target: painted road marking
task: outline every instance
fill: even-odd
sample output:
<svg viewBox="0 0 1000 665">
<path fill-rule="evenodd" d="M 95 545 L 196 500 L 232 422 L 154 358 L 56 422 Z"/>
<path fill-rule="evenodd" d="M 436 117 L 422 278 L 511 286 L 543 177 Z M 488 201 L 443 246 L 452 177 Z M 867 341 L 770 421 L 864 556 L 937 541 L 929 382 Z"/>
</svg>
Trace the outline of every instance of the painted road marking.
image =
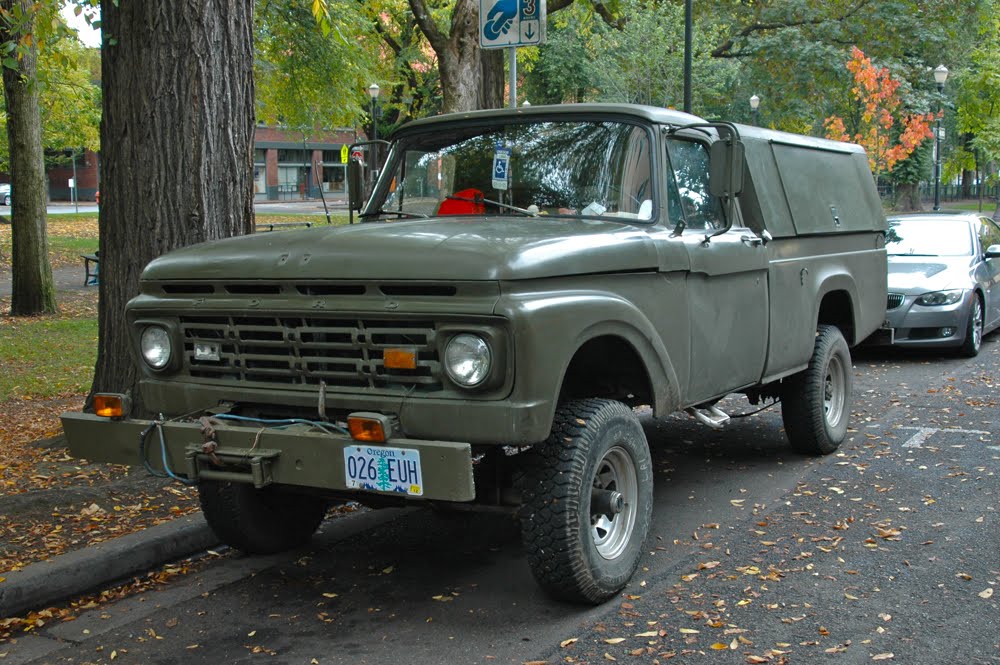
<svg viewBox="0 0 1000 665">
<path fill-rule="evenodd" d="M 927 441 L 932 435 L 941 432 L 968 434 L 975 434 L 988 435 L 993 433 L 987 431 L 969 430 L 961 429 L 921 427 L 904 426 L 900 429 L 917 430 L 915 434 L 901 446 L 905 448 L 921 448 L 923 443 Z"/>
</svg>

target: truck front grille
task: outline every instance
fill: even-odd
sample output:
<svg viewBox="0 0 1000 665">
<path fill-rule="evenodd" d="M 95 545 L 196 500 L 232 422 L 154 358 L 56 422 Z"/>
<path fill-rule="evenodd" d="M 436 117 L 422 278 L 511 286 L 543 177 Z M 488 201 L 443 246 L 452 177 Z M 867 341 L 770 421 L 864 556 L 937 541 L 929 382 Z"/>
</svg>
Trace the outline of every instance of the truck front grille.
<svg viewBox="0 0 1000 665">
<path fill-rule="evenodd" d="M 184 369 L 193 377 L 224 381 L 318 387 L 321 381 L 331 388 L 392 389 L 425 392 L 442 389 L 440 365 L 437 352 L 435 325 L 431 321 L 358 319 L 354 318 L 314 316 L 186 316 L 180 316 L 180 326 L 184 342 Z M 416 367 L 412 369 L 388 369 L 383 362 L 384 351 L 391 348 L 412 350 L 416 355 Z M 217 344 L 220 352 L 219 361 L 195 359 L 195 343 Z"/>
<path fill-rule="evenodd" d="M 887 310 L 891 310 L 899 307 L 903 304 L 904 296 L 903 294 L 895 293 L 889 293 L 887 300 Z"/>
</svg>

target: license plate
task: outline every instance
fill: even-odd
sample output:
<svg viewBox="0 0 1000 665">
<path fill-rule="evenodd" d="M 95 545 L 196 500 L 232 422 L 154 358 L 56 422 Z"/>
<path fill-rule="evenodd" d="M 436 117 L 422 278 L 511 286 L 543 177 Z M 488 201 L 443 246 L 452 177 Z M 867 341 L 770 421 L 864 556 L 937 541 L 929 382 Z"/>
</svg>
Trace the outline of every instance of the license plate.
<svg viewBox="0 0 1000 665">
<path fill-rule="evenodd" d="M 418 450 L 376 446 L 354 446 L 344 448 L 345 475 L 348 488 L 422 496 L 423 490 L 420 454 Z"/>
</svg>

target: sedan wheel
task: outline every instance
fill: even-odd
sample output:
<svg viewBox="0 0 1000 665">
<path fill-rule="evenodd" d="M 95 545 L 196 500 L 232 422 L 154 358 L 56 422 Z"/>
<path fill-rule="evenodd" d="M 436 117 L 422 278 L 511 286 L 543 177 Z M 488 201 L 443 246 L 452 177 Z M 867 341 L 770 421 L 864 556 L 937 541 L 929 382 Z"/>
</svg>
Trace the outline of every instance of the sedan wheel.
<svg viewBox="0 0 1000 665">
<path fill-rule="evenodd" d="M 984 314 L 982 302 L 978 294 L 973 293 L 972 302 L 966 332 L 965 340 L 960 350 L 961 355 L 968 357 L 974 357 L 978 355 L 981 347 L 983 335 L 984 321 Z"/>
</svg>

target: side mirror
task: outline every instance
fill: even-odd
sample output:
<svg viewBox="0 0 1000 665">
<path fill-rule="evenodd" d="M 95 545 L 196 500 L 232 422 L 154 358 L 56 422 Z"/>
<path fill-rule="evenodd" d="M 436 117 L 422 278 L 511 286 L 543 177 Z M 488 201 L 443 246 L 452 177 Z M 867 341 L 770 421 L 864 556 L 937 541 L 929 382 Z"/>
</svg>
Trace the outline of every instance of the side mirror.
<svg viewBox="0 0 1000 665">
<path fill-rule="evenodd" d="M 710 146 L 710 162 L 709 185 L 710 193 L 714 196 L 721 197 L 734 197 L 740 194 L 743 188 L 743 167 L 745 148 L 744 144 L 737 138 L 731 135 L 714 143 Z"/>
<path fill-rule="evenodd" d="M 360 211 L 362 208 L 367 197 L 364 181 L 364 164 L 361 158 L 352 156 L 348 164 L 347 175 L 347 180 L 349 204 L 350 211 Z"/>
<path fill-rule="evenodd" d="M 1000 244 L 995 244 L 989 246 L 986 250 L 985 254 L 985 258 L 995 258 L 1000 257 Z"/>
</svg>

